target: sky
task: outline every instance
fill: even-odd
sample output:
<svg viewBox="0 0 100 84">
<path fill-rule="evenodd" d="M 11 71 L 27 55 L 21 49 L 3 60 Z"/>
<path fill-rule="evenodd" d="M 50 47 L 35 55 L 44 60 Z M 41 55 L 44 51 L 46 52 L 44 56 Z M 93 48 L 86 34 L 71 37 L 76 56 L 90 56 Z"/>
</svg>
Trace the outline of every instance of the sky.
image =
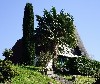
<svg viewBox="0 0 100 84">
<path fill-rule="evenodd" d="M 33 7 L 34 15 L 39 14 L 37 15 L 41 15 L 43 14 L 43 10 L 46 9 L 49 11 L 52 7 L 52 6 L 56 8 L 57 12 L 59 13 L 61 9 L 65 9 L 66 14 L 67 13 L 70 13 L 74 18 L 74 23 L 80 36 L 83 43 L 87 51 L 92 58 L 98 61 L 100 61 L 100 42 L 100 38 L 98 38 L 100 35 L 100 0 L 1 0 L 0 3 L 0 40 L 1 38 L 0 45 L 0 59 L 4 59 L 4 56 L 3 58 L 2 54 L 6 47 L 8 49 L 13 47 L 17 41 L 18 39 L 22 38 L 22 28 L 24 12 L 24 8 L 27 2 L 32 3 Z M 35 18 L 35 27 L 37 26 L 36 17 Z"/>
</svg>

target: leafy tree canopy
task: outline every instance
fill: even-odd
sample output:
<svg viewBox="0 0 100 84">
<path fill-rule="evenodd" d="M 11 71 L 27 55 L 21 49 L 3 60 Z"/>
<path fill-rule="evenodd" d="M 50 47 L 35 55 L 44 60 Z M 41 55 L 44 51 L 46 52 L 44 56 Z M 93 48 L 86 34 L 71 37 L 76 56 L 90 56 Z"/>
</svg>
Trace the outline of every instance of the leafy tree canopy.
<svg viewBox="0 0 100 84">
<path fill-rule="evenodd" d="M 54 45 L 52 46 L 56 46 L 58 44 L 69 44 L 70 47 L 75 47 L 77 45 L 77 41 L 75 36 L 76 36 L 74 32 L 75 32 L 75 27 L 73 23 L 74 19 L 73 20 L 73 16 L 68 13 L 64 13 L 64 10 L 62 9 L 59 14 L 57 12 L 55 8 L 56 7 L 51 7 L 53 8 L 49 11 L 48 12 L 45 8 L 43 12 L 44 13 L 43 16 L 37 15 L 36 16 L 38 23 L 38 28 L 36 28 L 36 40 L 37 38 L 36 42 L 37 41 L 36 43 L 40 45 L 45 45 L 45 44 L 49 46 Z"/>
</svg>

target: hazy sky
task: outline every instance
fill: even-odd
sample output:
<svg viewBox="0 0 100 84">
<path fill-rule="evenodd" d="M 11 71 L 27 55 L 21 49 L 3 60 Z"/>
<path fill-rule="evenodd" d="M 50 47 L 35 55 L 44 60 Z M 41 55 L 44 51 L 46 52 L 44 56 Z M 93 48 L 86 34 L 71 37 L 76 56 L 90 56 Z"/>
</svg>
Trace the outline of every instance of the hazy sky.
<svg viewBox="0 0 100 84">
<path fill-rule="evenodd" d="M 61 9 L 65 9 L 65 12 L 70 14 L 73 15 L 75 21 L 74 22 L 75 25 L 77 29 L 85 47 L 87 51 L 90 55 L 91 56 L 95 59 L 99 61 L 100 61 L 100 42 L 100 37 L 99 39 L 100 33 L 100 0 L 1 0 L 0 3 L 0 40 L 1 38 L 0 45 L 0 59 L 3 59 L 2 52 L 3 52 L 5 48 L 12 48 L 12 47 L 16 42 L 16 41 L 22 37 L 22 26 L 23 22 L 24 8 L 27 2 L 29 2 L 33 4 L 34 13 L 35 15 L 37 14 L 42 15 L 43 13 L 44 8 L 48 10 L 50 10 L 52 7 L 53 5 L 57 10 L 57 12 L 60 12 Z M 36 17 L 35 20 L 35 28 L 37 23 L 36 22 Z"/>
</svg>

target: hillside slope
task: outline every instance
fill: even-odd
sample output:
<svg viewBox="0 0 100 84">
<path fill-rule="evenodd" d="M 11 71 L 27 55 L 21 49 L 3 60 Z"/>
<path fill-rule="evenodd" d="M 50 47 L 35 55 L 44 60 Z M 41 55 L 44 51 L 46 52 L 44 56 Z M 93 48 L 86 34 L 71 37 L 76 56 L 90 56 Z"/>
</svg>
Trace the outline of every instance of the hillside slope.
<svg viewBox="0 0 100 84">
<path fill-rule="evenodd" d="M 16 70 L 19 75 L 14 77 L 14 78 L 11 79 L 11 84 L 48 84 L 48 82 L 50 82 L 54 84 L 61 84 L 56 81 L 44 75 L 43 75 L 37 71 L 38 69 L 38 68 L 31 66 L 22 66 L 24 67 L 20 66 L 12 66 L 13 69 Z"/>
</svg>

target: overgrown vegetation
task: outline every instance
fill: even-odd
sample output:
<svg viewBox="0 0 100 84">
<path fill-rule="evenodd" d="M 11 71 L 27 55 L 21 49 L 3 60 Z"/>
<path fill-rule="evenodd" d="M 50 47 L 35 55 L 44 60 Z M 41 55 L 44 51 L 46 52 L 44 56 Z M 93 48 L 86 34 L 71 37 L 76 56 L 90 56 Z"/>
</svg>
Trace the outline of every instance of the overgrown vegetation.
<svg viewBox="0 0 100 84">
<path fill-rule="evenodd" d="M 5 56 L 5 60 L 9 60 L 11 56 L 12 58 L 13 54 L 13 51 L 11 49 L 7 49 L 7 47 L 4 52 L 3 51 L 2 55 Z"/>
<path fill-rule="evenodd" d="M 46 53 L 42 52 L 41 51 L 40 56 L 37 63 L 36 62 L 36 66 L 40 66 L 45 68 L 47 64 L 50 60 L 52 57 L 52 55 L 48 52 Z"/>
<path fill-rule="evenodd" d="M 6 81 L 11 80 L 11 78 L 16 77 L 14 76 L 18 75 L 16 71 L 12 69 L 12 62 L 7 60 L 2 60 L 4 61 L 0 61 L 0 84 L 1 82 L 4 83 Z"/>
<path fill-rule="evenodd" d="M 78 71 L 83 75 L 93 76 L 94 77 L 100 77 L 100 62 L 97 62 L 99 61 L 89 59 L 85 56 L 80 56 L 82 57 L 77 58 L 76 62 L 77 62 Z"/>
<path fill-rule="evenodd" d="M 20 75 L 16 76 L 15 77 L 11 79 L 11 84 L 22 84 L 20 83 L 25 84 L 48 84 L 48 82 L 50 82 L 54 84 L 60 84 L 60 83 L 44 75 L 43 75 L 39 72 L 37 72 L 41 69 L 40 68 L 32 66 L 13 66 L 13 69 L 16 70 L 19 74 Z"/>
<path fill-rule="evenodd" d="M 36 20 L 38 21 L 38 25 L 37 27 L 39 28 L 36 28 L 36 35 L 35 33 L 36 40 L 36 44 L 38 49 L 36 50 L 40 49 L 40 50 L 39 54 L 42 50 L 45 54 L 47 51 L 51 52 L 52 56 L 53 54 L 52 59 L 54 60 L 53 63 L 53 68 L 55 68 L 56 67 L 57 55 L 58 46 L 61 44 L 64 45 L 68 44 L 70 47 L 74 47 L 78 44 L 77 43 L 76 37 L 74 31 L 75 33 L 75 27 L 73 21 L 74 21 L 73 16 L 68 13 L 64 13 L 64 10 L 61 10 L 59 14 L 57 12 L 55 8 L 56 7 L 51 7 L 53 8 L 49 11 L 48 12 L 45 8 L 43 12 L 44 13 L 43 16 L 37 15 L 36 16 L 37 19 Z"/>
<path fill-rule="evenodd" d="M 90 59 L 85 56 L 83 56 L 76 58 L 70 58 L 64 62 L 63 65 L 57 64 L 59 65 L 55 65 L 57 60 L 57 55 L 58 45 L 62 44 L 66 45 L 68 44 L 71 48 L 76 47 L 77 43 L 76 37 L 74 31 L 75 33 L 75 27 L 73 21 L 74 21 L 73 16 L 68 13 L 66 14 L 62 9 L 58 15 L 54 6 L 50 11 L 47 11 L 46 9 L 42 12 L 44 13 L 43 16 L 37 15 L 36 16 L 38 23 L 38 29 L 37 27 L 35 31 L 34 28 L 34 17 L 33 8 L 32 4 L 28 3 L 27 3 L 25 7 L 24 13 L 23 24 L 23 39 L 22 37 L 23 45 L 23 55 L 22 59 L 19 64 L 25 64 L 20 66 L 16 65 L 16 66 L 12 64 L 9 60 L 10 57 L 13 56 L 13 51 L 10 49 L 5 49 L 4 53 L 3 51 L 3 56 L 5 56 L 5 60 L 0 60 L 0 82 L 5 82 L 9 81 L 12 84 L 22 84 L 20 83 L 29 84 L 48 84 L 46 83 L 51 82 L 54 84 L 60 84 L 53 80 L 54 79 L 48 78 L 48 77 L 41 74 L 40 68 L 35 67 L 31 66 L 24 66 L 27 65 L 32 65 L 34 64 L 34 60 L 35 54 L 39 55 L 40 56 L 36 65 L 38 66 L 45 67 L 46 67 L 46 64 L 50 61 L 48 60 L 53 59 L 53 63 L 54 67 L 58 68 L 61 70 L 63 67 L 62 73 L 64 69 L 68 69 L 68 71 L 65 71 L 64 74 L 69 73 L 67 74 L 83 75 L 81 76 L 77 76 L 75 81 L 73 82 L 76 84 L 85 84 L 89 83 L 90 84 L 94 82 L 95 78 L 99 78 L 100 80 L 100 62 L 93 60 Z M 71 80 L 74 78 L 72 76 L 68 76 L 72 78 L 68 79 Z M 36 51 L 38 53 L 35 53 L 35 49 Z M 67 76 L 64 77 L 68 78 L 69 77 Z M 90 75 L 92 77 L 89 77 Z M 86 77 L 87 75 L 88 77 Z"/>
<path fill-rule="evenodd" d="M 46 76 L 41 74 L 40 72 L 41 68 L 32 66 L 26 66 L 22 65 L 24 66 L 14 65 L 10 62 L 12 61 L 6 61 L 8 60 L 4 61 L 0 61 L 0 83 L 4 83 L 7 84 L 5 83 L 18 84 L 22 84 L 20 83 L 25 84 L 48 84 L 48 82 L 52 82 L 54 84 L 60 84 L 60 83 Z"/>
<path fill-rule="evenodd" d="M 66 58 L 66 59 L 63 64 L 63 67 L 62 65 L 58 66 L 61 68 L 65 68 L 69 71 L 67 72 L 66 70 L 66 73 L 63 73 L 66 74 L 67 73 L 68 74 L 72 74 L 76 75 L 74 74 L 86 76 L 91 76 L 96 78 L 100 78 L 100 62 L 99 62 L 95 60 L 90 59 L 85 56 L 81 56 L 77 58 Z"/>
<path fill-rule="evenodd" d="M 12 63 L 9 59 L 12 55 L 13 57 L 13 51 L 10 49 L 4 49 L 6 50 L 2 53 L 3 55 L 4 57 L 5 55 L 5 59 L 4 60 L 0 60 L 0 84 L 1 82 L 4 83 L 6 81 L 11 80 L 11 78 L 17 75 L 18 75 L 17 72 L 12 69 Z"/>
<path fill-rule="evenodd" d="M 4 74 L 2 74 L 2 77 L 0 74 L 0 79 L 1 79 L 3 80 L 0 80 L 0 82 L 4 82 L 7 83 L 8 82 L 12 84 L 22 84 L 20 83 L 29 84 L 48 84 L 48 82 L 52 82 L 54 84 L 60 84 L 60 83 L 52 79 L 47 77 L 48 76 L 43 75 L 40 73 L 41 67 L 27 66 L 22 65 L 24 66 L 12 65 L 11 64 L 9 69 L 9 67 L 5 67 L 3 63 L 2 62 L 3 66 L 2 65 L 3 69 L 2 67 L 3 71 L 4 72 L 0 71 L 0 72 L 5 73 L 6 71 L 6 75 Z M 76 75 L 74 81 L 73 80 L 73 75 L 68 75 L 70 76 L 67 75 L 65 76 L 64 76 L 67 80 L 72 81 L 73 81 L 74 84 L 93 84 L 91 83 L 95 82 L 95 78 L 94 78 L 90 76 L 86 76 Z M 11 63 L 6 61 L 5 64 L 6 66 Z M 3 79 L 2 78 L 3 76 Z"/>
</svg>

